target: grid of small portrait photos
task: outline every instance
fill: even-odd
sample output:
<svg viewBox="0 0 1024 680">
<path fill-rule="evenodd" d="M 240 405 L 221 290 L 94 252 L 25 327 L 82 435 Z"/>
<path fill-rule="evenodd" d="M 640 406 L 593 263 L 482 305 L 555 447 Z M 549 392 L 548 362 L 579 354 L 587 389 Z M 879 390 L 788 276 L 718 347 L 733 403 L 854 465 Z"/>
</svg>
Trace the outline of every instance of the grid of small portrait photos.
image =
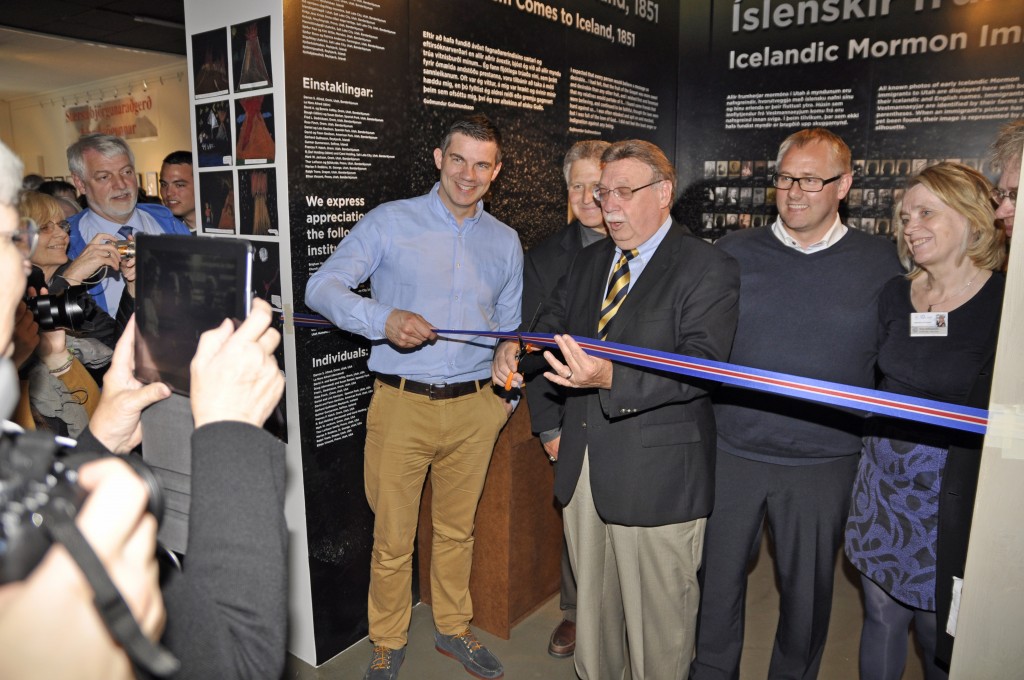
<svg viewBox="0 0 1024 680">
<path fill-rule="evenodd" d="M 197 206 L 202 234 L 216 236 L 243 237 L 253 245 L 252 295 L 267 300 L 277 313 L 283 310 L 278 216 L 277 149 L 278 125 L 275 119 L 275 98 L 283 98 L 283 86 L 276 87 L 272 67 L 271 18 L 267 16 L 191 35 L 197 162 L 199 178 Z M 278 410 L 267 426 L 282 439 L 287 439 L 283 398 Z M 284 369 L 283 344 L 276 353 L 279 366 Z M 281 332 L 280 314 L 274 314 L 274 325 Z"/>
<path fill-rule="evenodd" d="M 734 229 L 770 226 L 777 217 L 776 188 L 772 186 L 772 177 L 776 170 L 776 159 L 758 160 L 705 160 L 703 167 L 703 193 L 700 236 L 713 242 Z M 945 160 L 959 162 L 986 173 L 985 159 L 971 158 L 927 159 L 853 159 L 854 183 L 845 201 L 841 204 L 840 214 L 846 226 L 870 233 L 894 238 L 895 230 L 893 213 L 903 195 L 905 185 L 910 177 L 925 167 Z"/>
</svg>

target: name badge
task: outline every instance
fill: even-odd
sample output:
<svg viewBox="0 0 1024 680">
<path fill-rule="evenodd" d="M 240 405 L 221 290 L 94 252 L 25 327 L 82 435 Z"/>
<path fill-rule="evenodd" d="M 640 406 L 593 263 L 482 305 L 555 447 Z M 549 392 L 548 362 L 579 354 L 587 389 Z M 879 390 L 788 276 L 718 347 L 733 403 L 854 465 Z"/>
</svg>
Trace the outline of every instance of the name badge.
<svg viewBox="0 0 1024 680">
<path fill-rule="evenodd" d="M 925 312 L 921 313 L 911 313 L 910 318 L 910 333 L 911 337 L 944 337 L 948 336 L 948 312 Z"/>
</svg>

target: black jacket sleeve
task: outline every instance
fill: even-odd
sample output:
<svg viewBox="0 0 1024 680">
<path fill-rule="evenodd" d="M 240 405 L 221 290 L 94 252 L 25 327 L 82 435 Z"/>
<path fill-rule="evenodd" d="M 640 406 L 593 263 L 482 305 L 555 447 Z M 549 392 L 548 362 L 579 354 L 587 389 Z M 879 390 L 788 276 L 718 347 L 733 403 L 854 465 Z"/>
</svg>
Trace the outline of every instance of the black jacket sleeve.
<svg viewBox="0 0 1024 680">
<path fill-rule="evenodd" d="M 285 659 L 287 624 L 287 529 L 283 513 L 285 490 L 285 456 L 283 443 L 257 427 L 236 422 L 206 424 L 192 435 L 192 489 L 188 549 L 183 571 L 173 574 L 163 589 L 168 624 L 162 642 L 183 662 L 178 678 L 217 678 L 221 680 L 281 677 Z"/>
</svg>

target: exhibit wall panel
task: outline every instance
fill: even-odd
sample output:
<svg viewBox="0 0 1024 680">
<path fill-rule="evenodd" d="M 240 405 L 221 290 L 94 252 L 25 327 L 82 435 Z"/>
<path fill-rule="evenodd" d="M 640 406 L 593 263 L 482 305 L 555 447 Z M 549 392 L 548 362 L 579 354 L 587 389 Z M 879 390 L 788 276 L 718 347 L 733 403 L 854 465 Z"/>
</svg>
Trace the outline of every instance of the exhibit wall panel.
<svg viewBox="0 0 1024 680">
<path fill-rule="evenodd" d="M 946 625 L 956 632 L 949 678 L 956 680 L 975 678 L 1008 678 L 1020 675 L 1020 634 L 1024 604 L 1024 587 L 1016 567 L 1024 561 L 1024 540 L 1015 521 L 1024 513 L 1024 423 L 1024 365 L 1019 348 L 1024 340 L 1024 251 L 1018 247 L 1011 250 L 990 396 L 988 428 L 981 457 L 976 497 L 959 611 Z M 1017 202 L 1014 222 L 1019 225 L 1024 217 L 1024 205 Z"/>
<path fill-rule="evenodd" d="M 790 133 L 803 127 L 824 126 L 841 135 L 853 150 L 855 183 L 843 209 L 851 226 L 873 234 L 892 234 L 892 208 L 910 173 L 939 160 L 960 160 L 992 176 L 986 160 L 987 148 L 1001 124 L 1024 116 L 1024 0 L 995 0 L 987 2 L 875 0 L 848 4 L 831 0 L 715 0 L 684 4 L 680 36 L 680 112 L 677 157 L 684 196 L 674 212 L 712 241 L 731 229 L 768 224 L 776 216 L 770 179 L 779 143 Z"/>
</svg>

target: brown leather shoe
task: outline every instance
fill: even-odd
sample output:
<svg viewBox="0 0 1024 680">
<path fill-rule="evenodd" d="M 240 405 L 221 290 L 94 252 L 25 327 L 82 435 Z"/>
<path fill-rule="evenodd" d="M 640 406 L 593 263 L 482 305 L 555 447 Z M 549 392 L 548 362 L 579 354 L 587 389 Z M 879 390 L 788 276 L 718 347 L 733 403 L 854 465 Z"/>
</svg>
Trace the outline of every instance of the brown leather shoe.
<svg viewBox="0 0 1024 680">
<path fill-rule="evenodd" d="M 565 658 L 573 655 L 576 644 L 576 625 L 574 620 L 563 619 L 554 630 L 551 636 L 548 648 L 548 653 L 552 656 L 558 658 Z"/>
</svg>

